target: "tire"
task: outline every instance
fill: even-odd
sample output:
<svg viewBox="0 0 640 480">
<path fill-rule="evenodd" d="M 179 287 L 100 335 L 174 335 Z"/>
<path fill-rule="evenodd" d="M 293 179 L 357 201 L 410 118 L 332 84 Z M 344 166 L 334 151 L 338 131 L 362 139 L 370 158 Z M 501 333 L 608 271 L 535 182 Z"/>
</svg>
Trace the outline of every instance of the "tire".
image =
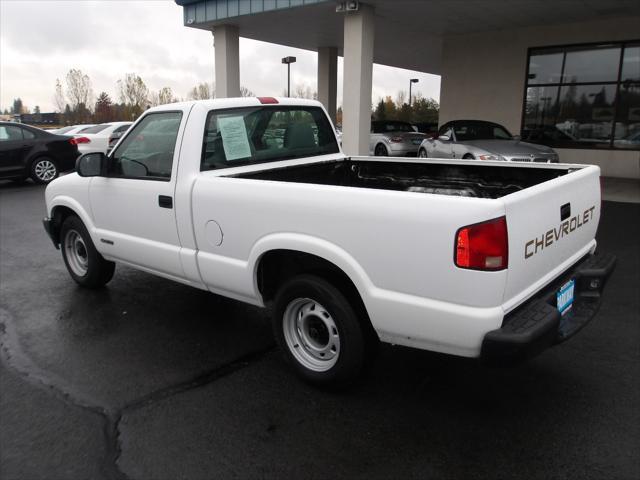
<svg viewBox="0 0 640 480">
<path fill-rule="evenodd" d="M 39 157 L 32 162 L 30 176 L 35 183 L 42 184 L 47 184 L 59 175 L 59 171 L 55 161 L 48 157 Z"/>
<path fill-rule="evenodd" d="M 421 158 L 428 158 L 427 152 L 426 149 L 420 149 L 418 153 L 418 157 Z"/>
<path fill-rule="evenodd" d="M 115 269 L 115 263 L 105 260 L 96 249 L 84 224 L 77 216 L 73 215 L 66 218 L 62 225 L 60 236 L 61 249 L 63 258 L 68 271 L 73 280 L 81 286 L 93 289 L 102 287 L 112 279 Z"/>
<path fill-rule="evenodd" d="M 466 154 L 462 157 L 463 159 L 472 160 L 476 158 L 471 154 Z"/>
<path fill-rule="evenodd" d="M 319 386 L 337 388 L 345 387 L 360 374 L 373 350 L 367 346 L 369 336 L 358 318 L 357 310 L 335 286 L 318 276 L 305 274 L 294 277 L 281 286 L 276 296 L 273 311 L 273 327 L 276 340 L 285 357 L 293 366 L 296 372 L 303 380 Z"/>
<path fill-rule="evenodd" d="M 375 156 L 389 156 L 388 151 L 385 145 L 381 144 L 377 144 L 375 148 L 374 153 Z"/>
</svg>

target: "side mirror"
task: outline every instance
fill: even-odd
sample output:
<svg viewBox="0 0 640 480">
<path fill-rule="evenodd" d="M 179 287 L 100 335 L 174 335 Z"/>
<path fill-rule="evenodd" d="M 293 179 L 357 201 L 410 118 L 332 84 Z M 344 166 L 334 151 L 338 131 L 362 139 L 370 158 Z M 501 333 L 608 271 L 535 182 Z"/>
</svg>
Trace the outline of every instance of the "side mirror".
<svg viewBox="0 0 640 480">
<path fill-rule="evenodd" d="M 105 154 L 101 152 L 92 152 L 81 155 L 76 161 L 76 170 L 79 176 L 86 177 L 105 176 L 107 169 L 107 158 Z"/>
<path fill-rule="evenodd" d="M 446 135 L 441 135 L 436 138 L 439 140 L 444 142 L 449 141 L 450 141 L 450 136 Z"/>
</svg>

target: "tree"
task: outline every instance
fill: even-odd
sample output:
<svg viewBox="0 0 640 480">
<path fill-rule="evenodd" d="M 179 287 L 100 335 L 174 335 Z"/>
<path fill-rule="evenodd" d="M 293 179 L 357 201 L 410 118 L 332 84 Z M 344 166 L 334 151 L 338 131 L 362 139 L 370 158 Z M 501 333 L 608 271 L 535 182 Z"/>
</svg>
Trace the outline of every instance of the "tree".
<svg viewBox="0 0 640 480">
<path fill-rule="evenodd" d="M 64 113 L 66 102 L 64 94 L 62 85 L 59 79 L 56 79 L 56 82 L 54 98 L 54 103 L 56 107 L 56 111 L 60 113 Z"/>
<path fill-rule="evenodd" d="M 379 103 L 378 103 L 374 112 L 373 116 L 375 120 L 386 120 L 387 118 L 386 105 L 383 99 L 380 99 Z"/>
<path fill-rule="evenodd" d="M 41 112 L 40 108 L 37 104 L 34 108 L 34 113 L 36 114 L 40 114 Z"/>
<path fill-rule="evenodd" d="M 19 97 L 13 100 L 13 104 L 11 108 L 11 113 L 14 114 L 20 114 L 24 113 L 24 108 L 22 100 Z"/>
<path fill-rule="evenodd" d="M 386 115 L 386 119 L 391 120 L 397 120 L 397 110 L 396 105 L 390 96 L 386 96 L 384 100 L 385 109 Z"/>
<path fill-rule="evenodd" d="M 317 99 L 317 92 L 313 91 L 309 85 L 303 84 L 297 84 L 294 88 L 293 92 L 292 97 L 296 98 L 313 99 Z"/>
<path fill-rule="evenodd" d="M 155 106 L 168 104 L 176 102 L 176 100 L 170 87 L 164 87 L 156 92 L 152 92 L 149 97 L 149 103 L 151 106 Z"/>
<path fill-rule="evenodd" d="M 114 115 L 113 108 L 111 99 L 106 92 L 101 92 L 99 95 L 94 108 L 94 121 L 97 123 L 105 123 L 114 120 Z"/>
<path fill-rule="evenodd" d="M 159 90 L 158 95 L 160 104 L 169 104 L 175 102 L 174 96 L 171 88 L 169 87 L 163 87 L 163 88 Z"/>
<path fill-rule="evenodd" d="M 69 104 L 66 104 L 64 110 L 64 123 L 66 124 L 70 124 L 72 121 L 72 114 L 71 109 Z"/>
<path fill-rule="evenodd" d="M 245 86 L 241 86 L 240 89 L 240 93 L 241 97 L 254 97 L 255 95 L 253 92 L 246 87 Z"/>
<path fill-rule="evenodd" d="M 194 100 L 204 100 L 214 98 L 214 88 L 209 84 L 204 82 L 197 85 L 189 92 L 188 97 Z"/>
<path fill-rule="evenodd" d="M 70 69 L 66 76 L 66 82 L 67 86 L 66 95 L 69 101 L 71 111 L 75 114 L 77 122 L 85 121 L 88 110 L 87 106 L 91 104 L 93 95 L 91 81 L 88 75 L 83 74 L 81 70 L 77 69 Z"/>
<path fill-rule="evenodd" d="M 141 114 L 146 108 L 148 104 L 149 90 L 141 77 L 134 73 L 127 73 L 124 79 L 118 80 L 118 85 L 120 100 L 127 107 L 129 118 L 135 118 Z"/>
</svg>

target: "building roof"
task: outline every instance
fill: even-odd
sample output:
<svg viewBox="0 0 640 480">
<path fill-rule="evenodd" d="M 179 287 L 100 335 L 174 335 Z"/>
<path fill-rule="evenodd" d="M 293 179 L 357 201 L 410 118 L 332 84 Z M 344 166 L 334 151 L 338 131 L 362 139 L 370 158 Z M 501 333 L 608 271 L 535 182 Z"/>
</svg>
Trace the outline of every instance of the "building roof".
<svg viewBox="0 0 640 480">
<path fill-rule="evenodd" d="M 457 0 L 366 0 L 375 8 L 375 36 L 374 59 L 375 63 L 436 74 L 440 74 L 442 45 L 444 37 L 451 35 L 575 22 L 610 17 L 640 16 L 640 0 L 567 0 L 560 2 L 553 0 L 486 0 L 473 2 Z M 174 0 L 183 7 L 184 25 L 212 31 L 217 25 L 228 24 L 236 25 L 242 37 L 315 51 L 320 47 L 335 46 L 342 55 L 343 37 L 343 13 L 336 13 L 337 0 Z"/>
</svg>

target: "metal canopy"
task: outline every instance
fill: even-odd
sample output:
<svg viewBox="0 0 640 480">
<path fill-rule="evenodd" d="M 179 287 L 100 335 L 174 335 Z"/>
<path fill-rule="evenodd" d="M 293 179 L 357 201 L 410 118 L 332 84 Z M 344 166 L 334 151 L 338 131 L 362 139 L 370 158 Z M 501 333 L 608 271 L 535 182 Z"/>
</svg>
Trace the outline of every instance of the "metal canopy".
<svg viewBox="0 0 640 480">
<path fill-rule="evenodd" d="M 611 17 L 640 16 L 640 0 L 566 0 L 561 2 L 550 0 L 487 0 L 479 1 L 443 0 L 367 0 L 375 9 L 375 38 L 374 63 L 436 74 L 440 74 L 443 37 L 450 35 L 560 24 Z M 338 2 L 334 0 L 174 0 L 184 7 L 184 25 L 212 31 L 217 25 L 229 24 L 237 26 L 242 37 L 314 51 L 321 47 L 335 46 L 342 56 L 343 38 L 343 13 L 336 13 L 335 8 Z"/>
</svg>

